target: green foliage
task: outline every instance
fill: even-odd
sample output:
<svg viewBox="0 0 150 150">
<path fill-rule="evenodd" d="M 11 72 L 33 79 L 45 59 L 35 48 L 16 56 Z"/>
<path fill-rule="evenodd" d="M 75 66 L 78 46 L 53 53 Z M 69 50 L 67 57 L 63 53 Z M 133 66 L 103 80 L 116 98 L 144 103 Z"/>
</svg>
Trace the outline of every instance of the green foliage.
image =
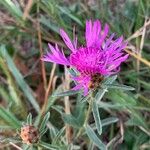
<svg viewBox="0 0 150 150">
<path fill-rule="evenodd" d="M 7 149 L 12 149 L 11 143 L 18 145 L 25 150 L 43 150 L 48 149 L 52 150 L 81 149 L 88 148 L 88 150 L 100 149 L 127 149 L 131 150 L 144 149 L 150 149 L 149 139 L 150 133 L 149 115 L 150 109 L 150 103 L 149 98 L 150 92 L 150 72 L 149 67 L 141 63 L 138 67 L 138 60 L 130 57 L 126 64 L 122 65 L 121 72 L 117 76 L 115 75 L 104 79 L 97 90 L 89 92 L 89 96 L 83 97 L 83 91 L 64 90 L 64 82 L 62 83 L 64 72 L 61 66 L 57 66 L 51 85 L 44 114 L 41 113 L 45 97 L 45 92 L 48 87 L 43 85 L 43 77 L 41 69 L 38 33 L 37 23 L 39 20 L 42 43 L 42 50 L 47 51 L 47 44 L 49 41 L 52 45 L 56 43 L 64 49 L 64 53 L 68 55 L 69 51 L 67 50 L 59 36 L 59 29 L 63 28 L 73 40 L 74 33 L 78 35 L 78 43 L 84 46 L 84 28 L 86 19 L 100 19 L 102 23 L 102 30 L 106 21 L 110 26 L 110 33 L 116 32 L 116 37 L 122 35 L 127 39 L 143 26 L 145 21 L 150 15 L 150 4 L 149 0 L 141 0 L 135 1 L 125 0 L 124 2 L 115 0 L 113 1 L 104 0 L 100 1 L 77 1 L 43 0 L 34 1 L 27 18 L 23 21 L 23 16 L 26 5 L 25 1 L 13 0 L 0 0 L 1 10 L 0 30 L 1 34 L 0 41 L 1 42 L 0 51 L 0 128 L 2 143 Z M 140 56 L 148 61 L 150 57 L 149 50 L 150 44 L 148 26 L 143 40 L 141 36 L 137 36 L 129 42 L 134 51 L 138 52 L 142 41 L 143 45 Z M 30 145 L 23 143 L 19 135 L 22 125 L 34 125 L 39 131 L 40 136 L 38 142 Z M 65 97 L 69 97 L 69 101 L 71 106 L 71 114 L 65 114 Z M 71 130 L 71 143 L 69 143 L 66 134 L 66 124 L 70 126 Z M 47 82 L 49 79 L 49 73 L 51 73 L 52 65 L 46 64 L 45 67 L 47 71 L 46 74 Z M 72 69 L 67 69 L 72 76 L 76 75 L 76 71 Z"/>
<path fill-rule="evenodd" d="M 19 120 L 10 112 L 2 107 L 0 107 L 0 117 L 3 119 L 0 121 L 4 121 L 3 120 L 8 123 L 8 126 L 9 124 L 12 128 L 16 128 L 16 129 L 22 126 L 21 125 L 21 124 Z"/>
<path fill-rule="evenodd" d="M 88 125 L 86 127 L 85 126 L 86 132 L 90 139 L 97 145 L 99 149 L 104 150 L 106 150 L 106 147 L 102 142 L 97 136 L 94 132 L 92 128 Z"/>
<path fill-rule="evenodd" d="M 32 123 L 32 114 L 30 112 L 27 117 L 27 120 L 26 121 L 28 125 L 32 125 L 33 121 Z"/>
<path fill-rule="evenodd" d="M 16 17 L 17 21 L 20 19 L 21 19 L 22 15 L 23 14 L 19 5 L 19 2 L 18 4 L 14 4 L 11 0 L 3 0 L 5 1 L 0 1 L 0 3 L 2 3 L 7 9 L 11 14 L 12 15 L 15 17 Z"/>
<path fill-rule="evenodd" d="M 97 130 L 100 136 L 102 133 L 102 125 L 99 112 L 98 108 L 98 104 L 97 106 L 96 102 L 93 102 L 93 108 L 92 109 L 95 122 Z"/>
<path fill-rule="evenodd" d="M 25 95 L 28 99 L 35 109 L 37 111 L 39 111 L 39 107 L 34 97 L 33 96 L 31 91 L 28 85 L 24 80 L 21 74 L 17 68 L 16 67 L 14 63 L 13 62 L 13 61 L 9 55 L 4 45 L 3 44 L 0 48 L 0 52 L 3 58 L 6 60 L 8 67 L 16 80 L 16 81 L 24 93 Z"/>
<path fill-rule="evenodd" d="M 50 113 L 48 112 L 44 117 L 42 121 L 39 129 L 40 133 L 40 136 L 44 136 L 43 135 L 47 130 L 46 125 L 50 117 Z"/>
</svg>

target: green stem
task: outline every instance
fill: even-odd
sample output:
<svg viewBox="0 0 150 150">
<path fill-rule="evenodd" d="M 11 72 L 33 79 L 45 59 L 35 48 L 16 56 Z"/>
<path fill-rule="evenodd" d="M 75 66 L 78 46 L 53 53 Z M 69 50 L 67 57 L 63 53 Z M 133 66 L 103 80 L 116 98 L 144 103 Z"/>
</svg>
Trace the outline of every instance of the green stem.
<svg viewBox="0 0 150 150">
<path fill-rule="evenodd" d="M 85 119 L 83 126 L 83 128 L 82 126 L 77 134 L 76 139 L 80 136 L 84 128 L 88 123 L 89 117 L 92 110 L 93 102 L 93 98 L 91 95 L 89 102 L 88 110 L 87 111 Z"/>
<path fill-rule="evenodd" d="M 89 105 L 88 109 L 84 123 L 83 127 L 84 125 L 85 127 L 88 123 L 89 117 L 92 110 L 93 102 L 93 97 L 91 97 L 89 101 Z"/>
</svg>

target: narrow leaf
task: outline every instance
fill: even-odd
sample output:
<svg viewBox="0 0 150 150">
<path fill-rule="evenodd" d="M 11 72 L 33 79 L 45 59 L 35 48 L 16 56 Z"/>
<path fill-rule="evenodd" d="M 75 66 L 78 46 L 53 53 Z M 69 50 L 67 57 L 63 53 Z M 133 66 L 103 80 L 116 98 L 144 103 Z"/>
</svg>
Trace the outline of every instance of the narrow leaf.
<svg viewBox="0 0 150 150">
<path fill-rule="evenodd" d="M 63 117 L 64 122 L 76 128 L 78 128 L 82 127 L 82 124 L 77 120 L 78 119 L 74 117 L 74 116 L 70 114 L 71 115 L 67 114 L 62 114 L 62 119 Z"/>
<path fill-rule="evenodd" d="M 53 97 L 58 97 L 71 96 L 79 93 L 81 91 L 75 91 L 71 90 L 69 91 L 63 92 L 61 93 L 57 93 L 53 94 Z"/>
<path fill-rule="evenodd" d="M 98 106 L 94 100 L 93 105 L 92 111 L 93 109 L 93 114 L 96 125 L 97 130 L 100 136 L 102 133 L 102 126 L 99 112 L 98 107 Z"/>
<path fill-rule="evenodd" d="M 42 132 L 46 127 L 46 125 L 50 117 L 50 112 L 48 112 L 44 117 L 42 123 L 41 123 L 39 131 Z"/>
<path fill-rule="evenodd" d="M 65 131 L 65 127 L 64 127 L 60 130 L 59 130 L 55 137 L 53 141 L 53 144 L 56 144 L 59 140 L 62 135 L 63 137 L 63 135 Z"/>
<path fill-rule="evenodd" d="M 83 24 L 79 19 L 79 18 L 72 14 L 70 13 L 72 12 L 68 11 L 70 10 L 65 7 L 57 6 L 60 11 L 69 17 L 76 22 L 81 26 L 83 26 Z"/>
<path fill-rule="evenodd" d="M 2 3 L 7 9 L 11 14 L 12 15 L 16 17 L 17 17 L 17 19 L 21 18 L 22 14 L 23 14 L 21 10 L 19 5 L 15 5 L 12 0 L 1 0 L 0 3 Z"/>
<path fill-rule="evenodd" d="M 111 84 L 106 84 L 101 86 L 103 86 L 103 87 L 115 89 L 126 90 L 135 90 L 135 88 L 129 86 L 123 85 L 121 85 L 117 84 L 119 85 L 115 84 L 117 85 Z"/>
<path fill-rule="evenodd" d="M 105 144 L 102 143 L 102 142 L 97 136 L 93 130 L 88 124 L 85 128 L 87 134 L 90 139 L 97 145 L 100 150 L 106 150 L 106 148 Z"/>
<path fill-rule="evenodd" d="M 7 52 L 7 51 L 4 45 L 3 44 L 0 48 L 0 51 L 4 59 L 5 57 L 7 64 L 9 68 L 9 69 L 13 75 L 15 77 L 16 81 L 24 93 L 26 97 L 27 97 L 29 101 L 33 106 L 38 113 L 39 109 L 39 106 L 32 94 L 31 90 L 27 83 L 24 81 L 23 77 L 19 71 L 16 67 L 13 61 Z"/>
<path fill-rule="evenodd" d="M 60 150 L 58 146 L 52 145 L 41 141 L 39 144 L 41 146 L 46 149 L 51 150 Z"/>
<path fill-rule="evenodd" d="M 32 125 L 32 114 L 30 112 L 29 115 L 27 117 L 27 123 L 28 125 Z"/>
<path fill-rule="evenodd" d="M 3 120 L 8 123 L 9 123 L 9 126 L 10 124 L 13 128 L 17 128 L 16 129 L 21 127 L 21 123 L 19 121 L 13 114 L 2 107 L 0 107 L 0 116 L 1 120 Z"/>
<path fill-rule="evenodd" d="M 102 98 L 107 91 L 107 87 L 103 87 L 105 88 L 100 88 L 98 91 L 98 92 L 95 97 L 95 101 L 98 102 L 100 102 Z M 111 84 L 116 80 L 117 76 L 118 75 L 114 75 L 114 76 L 109 77 L 105 79 L 104 80 L 102 84 L 103 85 L 107 84 Z"/>
<path fill-rule="evenodd" d="M 112 123 L 116 123 L 119 119 L 115 117 L 111 117 L 101 120 L 102 124 L 102 126 L 106 126 L 112 124 Z"/>
<path fill-rule="evenodd" d="M 111 84 L 117 79 L 117 75 L 116 75 L 109 77 L 104 80 L 103 83 L 104 84 Z"/>
<path fill-rule="evenodd" d="M 49 28 L 51 30 L 59 34 L 59 27 L 55 24 L 49 19 L 46 18 L 42 15 L 41 14 L 40 23 L 42 24 Z"/>
</svg>

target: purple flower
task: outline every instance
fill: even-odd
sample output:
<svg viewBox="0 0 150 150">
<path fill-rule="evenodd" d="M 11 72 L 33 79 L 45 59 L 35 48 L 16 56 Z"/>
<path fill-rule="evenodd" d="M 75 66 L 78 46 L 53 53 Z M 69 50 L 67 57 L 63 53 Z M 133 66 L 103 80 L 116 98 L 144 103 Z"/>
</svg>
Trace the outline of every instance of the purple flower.
<svg viewBox="0 0 150 150">
<path fill-rule="evenodd" d="M 87 21 L 86 22 L 86 27 L 85 36 L 86 42 L 85 46 L 77 46 L 77 36 L 72 42 L 64 30 L 60 29 L 60 34 L 64 41 L 66 45 L 70 50 L 70 54 L 69 57 L 66 57 L 63 52 L 63 51 L 58 48 L 57 43 L 54 48 L 50 43 L 49 46 L 51 52 L 48 52 L 42 59 L 42 60 L 55 63 L 64 65 L 69 66 L 76 69 L 79 73 L 79 75 L 71 78 L 78 83 L 73 89 L 74 90 L 78 90 L 84 88 L 84 95 L 87 95 L 89 88 L 93 88 L 93 86 L 97 87 L 97 82 L 101 82 L 104 76 L 109 76 L 118 72 L 119 72 L 120 68 L 120 64 L 125 61 L 128 57 L 128 53 L 127 55 L 124 50 L 127 44 L 125 41 L 124 43 L 122 35 L 120 38 L 114 40 L 114 34 L 112 34 L 109 38 L 108 35 L 109 27 L 106 23 L 102 32 L 101 28 L 101 24 L 99 20 L 94 21 L 93 24 L 91 20 Z"/>
</svg>

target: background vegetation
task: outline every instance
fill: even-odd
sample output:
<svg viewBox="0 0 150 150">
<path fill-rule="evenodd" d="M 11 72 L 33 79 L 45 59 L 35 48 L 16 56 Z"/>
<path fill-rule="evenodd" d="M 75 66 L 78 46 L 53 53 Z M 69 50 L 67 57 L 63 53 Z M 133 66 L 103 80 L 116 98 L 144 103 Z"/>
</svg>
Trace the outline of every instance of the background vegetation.
<svg viewBox="0 0 150 150">
<path fill-rule="evenodd" d="M 84 121 L 88 103 L 81 103 L 81 95 L 77 93 L 76 95 L 68 96 L 76 93 L 67 93 L 59 94 L 69 89 L 70 82 L 69 77 L 62 66 L 49 63 L 45 63 L 40 60 L 42 56 L 48 49 L 47 43 L 58 43 L 58 45 L 66 49 L 59 35 L 59 29 L 62 28 L 73 38 L 73 30 L 78 35 L 80 43 L 84 44 L 84 33 L 85 21 L 88 19 L 100 19 L 103 25 L 106 23 L 110 24 L 111 33 L 115 32 L 118 36 L 122 35 L 129 41 L 129 45 L 126 51 L 131 55 L 126 63 L 122 65 L 122 69 L 118 76 L 118 83 L 125 84 L 134 87 L 134 91 L 128 91 L 120 89 L 110 89 L 105 95 L 99 105 L 99 110 L 102 122 L 103 130 L 100 136 L 93 133 L 94 127 L 92 114 L 90 115 L 89 122 L 92 126 L 93 130 L 88 130 L 92 139 L 97 140 L 101 139 L 108 149 L 131 150 L 146 150 L 150 149 L 150 17 L 150 0 L 79 0 L 75 1 L 63 0 L 0 0 L 0 45 L 0 136 L 0 149 L 4 150 L 15 149 L 44 149 L 57 149 L 64 150 L 69 149 L 94 150 L 98 149 L 93 142 L 85 133 L 84 130 L 80 133 Z M 19 134 L 21 126 L 25 122 L 33 124 L 40 128 L 41 142 L 36 146 L 23 144 Z M 43 120 L 41 114 L 47 114 Z"/>
</svg>

